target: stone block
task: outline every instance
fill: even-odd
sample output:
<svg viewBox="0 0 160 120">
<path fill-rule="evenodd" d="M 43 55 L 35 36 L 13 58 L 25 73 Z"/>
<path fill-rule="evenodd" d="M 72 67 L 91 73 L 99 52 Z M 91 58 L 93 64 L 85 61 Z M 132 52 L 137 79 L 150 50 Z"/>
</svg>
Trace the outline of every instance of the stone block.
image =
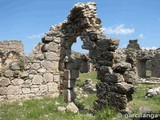
<svg viewBox="0 0 160 120">
<path fill-rule="evenodd" d="M 16 95 L 22 93 L 21 88 L 19 86 L 15 86 L 11 85 L 7 87 L 7 95 Z"/>
<path fill-rule="evenodd" d="M 31 69 L 34 70 L 38 70 L 40 67 L 40 63 L 34 63 L 31 65 Z"/>
<path fill-rule="evenodd" d="M 117 83 L 113 85 L 110 85 L 108 86 L 111 92 L 114 92 L 122 94 L 133 94 L 133 93 L 135 90 L 134 86 L 130 84 L 128 84 L 125 82 L 120 82 L 122 83 Z"/>
<path fill-rule="evenodd" d="M 53 77 L 55 82 L 60 82 L 60 75 L 59 74 L 55 74 Z"/>
<path fill-rule="evenodd" d="M 16 70 L 20 70 L 21 68 L 20 67 L 20 63 L 18 62 L 12 62 L 9 67 L 10 67 L 11 70 L 15 71 Z"/>
<path fill-rule="evenodd" d="M 46 71 L 46 69 L 45 68 L 42 68 L 38 69 L 38 72 L 41 73 L 45 73 Z"/>
<path fill-rule="evenodd" d="M 47 52 L 43 54 L 45 55 L 44 56 L 46 60 L 53 61 L 58 61 L 60 58 L 57 53 L 53 52 Z"/>
<path fill-rule="evenodd" d="M 48 91 L 51 92 L 58 92 L 60 90 L 58 88 L 59 86 L 60 85 L 54 82 L 51 83 L 49 83 L 47 84 L 48 88 Z"/>
<path fill-rule="evenodd" d="M 109 92 L 108 95 L 108 99 L 109 105 L 113 106 L 118 110 L 122 110 L 126 108 L 127 106 L 127 99 L 126 95 L 119 94 L 114 92 Z"/>
<path fill-rule="evenodd" d="M 131 64 L 126 62 L 119 62 L 121 63 L 114 64 L 113 69 L 114 72 L 124 74 L 124 73 L 126 70 L 130 70 L 131 68 Z"/>
<path fill-rule="evenodd" d="M 42 38 L 42 42 L 45 43 L 47 43 L 53 41 L 53 37 L 51 36 L 46 36 Z"/>
<path fill-rule="evenodd" d="M 6 97 L 7 96 L 0 96 L 0 102 L 1 102 L 5 101 Z"/>
<path fill-rule="evenodd" d="M 28 72 L 22 72 L 20 76 L 22 79 L 28 78 L 29 74 Z"/>
<path fill-rule="evenodd" d="M 79 111 L 79 110 L 76 105 L 72 102 L 68 104 L 66 108 L 68 112 L 69 111 L 74 113 L 78 113 Z"/>
<path fill-rule="evenodd" d="M 47 90 L 47 85 L 41 85 L 40 88 L 40 92 L 42 93 L 47 92 L 48 88 Z"/>
<path fill-rule="evenodd" d="M 22 88 L 22 92 L 25 94 L 27 94 L 31 92 L 31 89 L 29 88 Z"/>
<path fill-rule="evenodd" d="M 9 70 L 6 70 L 5 73 L 5 77 L 11 78 L 12 76 L 13 78 L 13 71 Z"/>
<path fill-rule="evenodd" d="M 42 54 L 36 54 L 35 58 L 38 60 L 44 60 L 44 55 Z"/>
<path fill-rule="evenodd" d="M 112 74 L 106 73 L 105 75 L 104 82 L 106 82 L 110 84 L 111 82 L 111 84 L 114 83 L 123 82 L 124 80 L 123 75 L 122 75 L 118 73 L 114 73 Z"/>
<path fill-rule="evenodd" d="M 54 74 L 49 73 L 45 73 L 43 76 L 43 79 L 45 83 L 52 82 L 53 82 L 53 78 L 54 80 L 53 75 Z"/>
<path fill-rule="evenodd" d="M 12 81 L 13 85 L 20 85 L 24 83 L 24 80 L 23 79 L 19 79 L 17 78 L 18 79 L 13 79 Z"/>
<path fill-rule="evenodd" d="M 45 52 L 57 52 L 59 49 L 59 44 L 58 44 L 54 42 L 49 42 L 51 43 L 45 44 L 42 46 L 42 51 Z"/>
<path fill-rule="evenodd" d="M 0 95 L 5 95 L 7 92 L 5 87 L 0 87 Z"/>
<path fill-rule="evenodd" d="M 37 71 L 35 70 L 31 70 L 30 69 L 29 74 L 37 74 Z"/>
<path fill-rule="evenodd" d="M 59 68 L 59 61 L 52 61 L 52 63 L 54 67 L 53 68 L 54 70 L 58 70 Z"/>
<path fill-rule="evenodd" d="M 40 75 L 36 75 L 33 77 L 32 84 L 41 84 L 43 81 L 43 77 Z"/>
<path fill-rule="evenodd" d="M 51 61 L 43 60 L 41 63 L 42 67 L 48 70 L 53 70 L 54 68 L 54 66 L 52 62 Z"/>
<path fill-rule="evenodd" d="M 31 87 L 31 93 L 37 93 L 39 91 L 39 87 Z"/>
<path fill-rule="evenodd" d="M 1 77 L 0 80 L 0 87 L 6 87 L 10 85 L 11 83 L 9 78 Z"/>
</svg>

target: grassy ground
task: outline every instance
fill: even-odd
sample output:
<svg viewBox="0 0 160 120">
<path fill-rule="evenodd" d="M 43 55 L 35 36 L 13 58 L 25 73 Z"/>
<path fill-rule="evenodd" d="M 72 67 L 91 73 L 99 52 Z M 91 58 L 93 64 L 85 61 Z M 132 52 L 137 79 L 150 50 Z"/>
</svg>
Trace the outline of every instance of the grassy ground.
<svg viewBox="0 0 160 120">
<path fill-rule="evenodd" d="M 137 113 L 141 112 L 138 110 L 143 107 L 149 107 L 153 113 L 160 113 L 160 105 L 159 107 L 160 103 L 160 96 L 155 96 L 152 98 L 145 98 L 144 94 L 145 95 L 147 91 L 147 90 L 149 87 L 153 87 L 160 86 L 160 84 L 136 84 L 137 89 L 135 93 L 133 95 L 133 101 L 132 101 L 129 103 L 132 111 L 134 112 L 132 113 Z"/>
<path fill-rule="evenodd" d="M 65 106 L 67 105 L 64 101 L 62 97 L 56 98 L 55 99 L 51 98 L 45 98 L 41 100 L 34 99 L 25 101 L 23 102 L 19 102 L 11 104 L 1 104 L 0 107 L 0 120 L 112 120 L 112 118 L 115 118 L 117 114 L 114 110 L 107 108 L 95 113 L 95 114 L 96 115 L 92 116 L 90 114 L 93 109 L 93 103 L 97 98 L 95 94 L 92 94 L 87 97 L 81 98 L 75 100 L 76 105 L 80 108 L 80 112 L 79 114 L 75 114 L 70 112 L 61 112 L 57 111 L 57 107 L 56 102 L 60 103 L 60 106 Z M 142 107 L 150 107 L 154 113 L 160 113 L 159 103 L 160 99 L 160 97 L 149 98 L 145 98 L 144 96 L 146 92 L 146 89 L 150 86 L 160 86 L 160 84 L 155 85 L 151 84 L 136 84 L 137 88 L 137 90 L 133 96 L 133 101 L 131 101 L 129 105 L 133 113 L 139 113 L 139 108 Z M 97 82 L 96 77 L 96 72 L 91 72 L 93 73 L 87 73 L 81 74 L 79 79 L 76 84 L 78 86 L 82 86 L 84 81 L 86 78 L 90 78 L 95 82 Z M 114 119 L 117 120 L 121 120 L 119 119 Z M 124 118 L 120 119 L 124 120 Z"/>
</svg>

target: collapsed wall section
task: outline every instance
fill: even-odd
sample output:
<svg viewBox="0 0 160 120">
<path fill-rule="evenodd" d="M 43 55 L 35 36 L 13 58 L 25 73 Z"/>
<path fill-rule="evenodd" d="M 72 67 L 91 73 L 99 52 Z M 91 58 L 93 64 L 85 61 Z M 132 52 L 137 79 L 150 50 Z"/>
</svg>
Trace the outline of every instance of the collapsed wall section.
<svg viewBox="0 0 160 120">
<path fill-rule="evenodd" d="M 96 3 L 92 2 L 85 3 L 79 3 L 74 6 L 70 12 L 70 13 L 65 21 L 56 26 L 51 26 L 50 30 L 45 35 L 42 40 L 35 49 L 31 57 L 25 57 L 21 56 L 17 61 L 12 62 L 7 66 L 5 70 L 1 71 L 0 86 L 0 101 L 11 100 L 16 100 L 29 98 L 36 97 L 42 97 L 47 95 L 58 96 L 61 92 L 65 98 L 66 102 L 71 102 L 75 100 L 76 95 L 73 89 L 76 81 L 79 76 L 79 72 L 80 68 L 79 59 L 73 58 L 71 52 L 72 52 L 71 47 L 74 42 L 76 42 L 76 38 L 80 36 L 80 37 L 83 42 L 82 48 L 89 50 L 89 57 L 93 65 L 97 71 L 97 77 L 100 81 L 97 85 L 97 95 L 98 99 L 95 103 L 95 108 L 100 109 L 111 106 L 115 107 L 119 111 L 126 111 L 127 105 L 132 98 L 131 94 L 133 94 L 134 90 L 134 86 L 130 84 L 132 83 L 127 81 L 129 79 L 125 76 L 131 69 L 131 64 L 126 61 L 120 62 L 122 61 L 115 60 L 116 56 L 115 51 L 118 47 L 119 43 L 119 39 L 107 38 L 104 36 L 101 24 L 101 20 L 97 18 L 96 7 Z"/>
<path fill-rule="evenodd" d="M 6 53 L 12 51 L 19 52 L 21 55 L 24 54 L 24 50 L 22 42 L 17 40 L 2 40 L 4 41 L 0 41 L 0 52 Z"/>
</svg>

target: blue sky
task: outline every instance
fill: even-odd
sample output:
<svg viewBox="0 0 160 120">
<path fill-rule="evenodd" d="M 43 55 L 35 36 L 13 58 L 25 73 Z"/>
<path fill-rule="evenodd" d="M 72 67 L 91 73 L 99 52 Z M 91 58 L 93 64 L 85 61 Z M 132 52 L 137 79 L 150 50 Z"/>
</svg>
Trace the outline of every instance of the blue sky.
<svg viewBox="0 0 160 120">
<path fill-rule="evenodd" d="M 97 3 L 97 13 L 99 18 L 101 18 L 104 30 L 107 37 L 120 38 L 120 47 L 126 47 L 130 39 L 138 39 L 141 47 L 148 48 L 156 48 L 160 47 L 160 0 L 0 0 L 0 40 L 20 40 L 23 42 L 25 49 L 25 53 L 31 52 L 35 45 L 40 41 L 44 34 L 44 33 L 48 31 L 51 25 L 55 25 L 65 20 L 71 8 L 73 7 L 75 3 L 80 2 L 84 2 L 93 1 Z M 72 48 L 77 51 L 82 51 L 80 47 L 81 41 L 79 40 Z"/>
</svg>

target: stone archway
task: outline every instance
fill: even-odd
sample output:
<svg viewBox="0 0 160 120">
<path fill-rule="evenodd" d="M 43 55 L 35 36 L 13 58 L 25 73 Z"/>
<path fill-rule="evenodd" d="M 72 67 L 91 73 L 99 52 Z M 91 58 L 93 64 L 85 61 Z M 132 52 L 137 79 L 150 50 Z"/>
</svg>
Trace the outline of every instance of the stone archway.
<svg viewBox="0 0 160 120">
<path fill-rule="evenodd" d="M 89 57 L 97 71 L 97 78 L 101 81 L 97 85 L 97 95 L 98 99 L 95 103 L 96 108 L 99 109 L 109 106 L 114 106 L 117 110 L 122 111 L 126 111 L 128 101 L 132 100 L 131 99 L 131 95 L 134 91 L 134 86 L 126 82 L 124 75 L 127 71 L 131 69 L 130 63 L 122 62 L 124 63 L 119 63 L 114 61 L 115 55 L 115 51 L 118 47 L 119 43 L 119 39 L 106 38 L 103 32 L 101 24 L 101 19 L 97 18 L 96 7 L 96 3 L 92 2 L 85 3 L 79 3 L 74 6 L 70 12 L 66 20 L 62 23 L 56 26 L 51 26 L 50 30 L 42 40 L 46 44 L 43 50 L 45 51 L 46 47 L 51 44 L 49 48 L 53 51 L 59 50 L 57 52 L 59 56 L 59 61 L 60 83 L 60 89 L 64 96 L 67 102 L 74 101 L 75 97 L 75 93 L 74 93 L 73 89 L 75 82 L 79 75 L 79 70 L 78 59 L 73 59 L 71 55 L 71 45 L 75 42 L 77 37 L 80 37 L 83 42 L 83 49 L 89 50 Z M 57 43 L 58 47 L 54 44 Z M 52 45 L 52 41 L 54 41 L 53 43 Z"/>
</svg>

